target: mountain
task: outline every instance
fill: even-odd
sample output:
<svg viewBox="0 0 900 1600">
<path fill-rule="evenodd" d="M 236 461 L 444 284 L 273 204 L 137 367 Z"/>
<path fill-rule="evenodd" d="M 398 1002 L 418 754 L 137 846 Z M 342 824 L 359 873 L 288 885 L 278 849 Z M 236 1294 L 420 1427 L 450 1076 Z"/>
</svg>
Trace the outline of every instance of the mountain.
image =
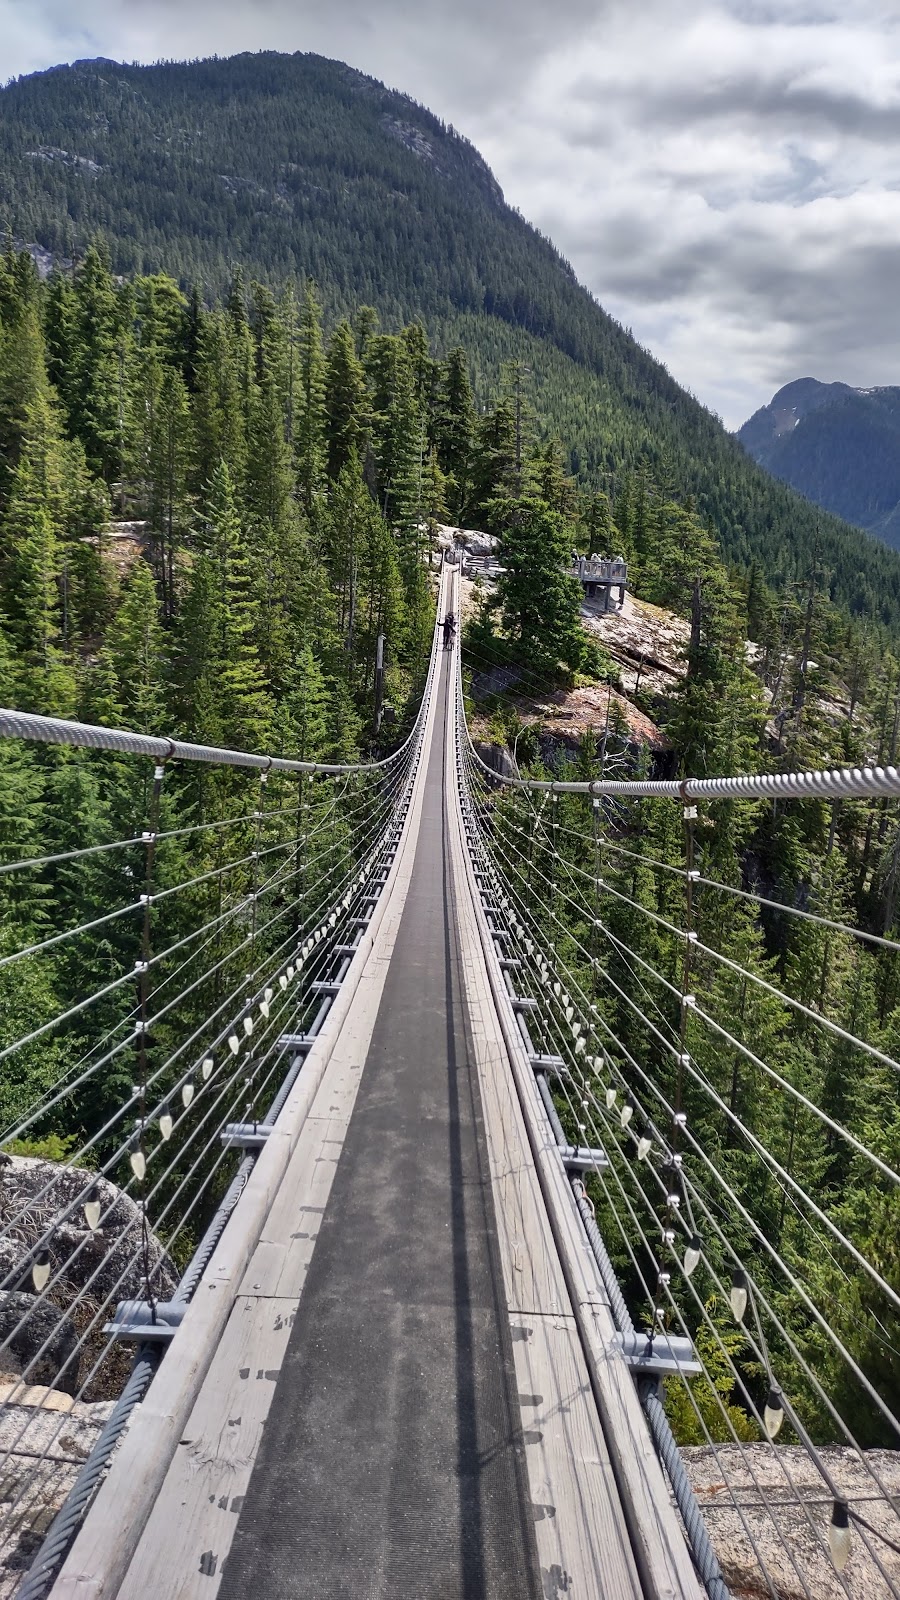
<svg viewBox="0 0 900 1600">
<path fill-rule="evenodd" d="M 809 377 L 787 384 L 740 428 L 737 437 L 759 464 L 822 508 L 900 548 L 900 387 L 854 388 L 838 381 L 827 385 Z"/>
<path fill-rule="evenodd" d="M 106 236 L 118 272 L 166 270 L 212 294 L 227 285 L 235 264 L 266 281 L 305 274 L 318 281 L 330 319 L 364 299 L 376 307 L 388 330 L 421 316 L 439 350 L 463 344 L 473 360 L 476 392 L 482 403 L 495 392 L 502 363 L 516 357 L 530 369 L 531 400 L 541 420 L 564 440 L 572 468 L 584 482 L 615 484 L 628 469 L 643 468 L 656 483 L 690 496 L 718 533 L 727 559 L 745 570 L 755 559 L 775 584 L 806 578 L 815 541 L 834 596 L 851 610 L 900 626 L 900 558 L 810 505 L 764 473 L 712 415 L 598 305 L 552 245 L 505 203 L 499 186 L 475 147 L 421 106 L 341 63 L 310 55 L 261 54 L 140 68 L 103 60 L 77 62 L 12 82 L 0 91 L 0 221 L 44 263 L 71 261 L 98 231 Z"/>
</svg>

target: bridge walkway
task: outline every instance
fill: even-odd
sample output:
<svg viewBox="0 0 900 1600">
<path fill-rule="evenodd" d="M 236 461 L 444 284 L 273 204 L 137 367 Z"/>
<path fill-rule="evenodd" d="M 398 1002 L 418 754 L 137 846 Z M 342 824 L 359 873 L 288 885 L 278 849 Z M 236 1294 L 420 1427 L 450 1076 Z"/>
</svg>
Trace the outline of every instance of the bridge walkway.
<svg viewBox="0 0 900 1600">
<path fill-rule="evenodd" d="M 386 908 L 359 982 L 209 1359 L 196 1356 L 196 1382 L 184 1425 L 164 1383 L 176 1386 L 180 1332 L 53 1589 L 58 1600 L 231 1597 L 412 1596 L 421 1600 L 539 1600 L 542 1596 L 618 1600 L 644 1595 L 571 1303 L 550 1232 L 477 935 L 453 779 L 450 656 L 442 664 L 418 776 Z M 227 1232 L 209 1275 L 212 1292 L 229 1277 Z M 204 1316 L 202 1286 L 188 1317 Z"/>
</svg>

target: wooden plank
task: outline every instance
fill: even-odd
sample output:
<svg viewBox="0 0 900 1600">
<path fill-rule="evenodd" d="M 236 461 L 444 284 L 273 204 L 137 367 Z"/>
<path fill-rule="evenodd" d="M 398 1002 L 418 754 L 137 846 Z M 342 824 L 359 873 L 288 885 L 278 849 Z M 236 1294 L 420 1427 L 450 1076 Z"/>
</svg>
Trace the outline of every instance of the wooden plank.
<svg viewBox="0 0 900 1600">
<path fill-rule="evenodd" d="M 549 1209 L 564 1266 L 572 1306 L 590 1368 L 595 1396 L 629 1525 L 632 1542 L 649 1595 L 655 1600 L 704 1600 L 704 1592 L 694 1568 L 668 1485 L 651 1439 L 632 1378 L 615 1344 L 616 1329 L 608 1305 L 598 1300 L 595 1291 L 596 1264 L 583 1235 L 562 1165 L 557 1159 L 540 1167 Z M 526 1084 L 536 1093 L 532 1075 L 528 1073 Z"/>
<path fill-rule="evenodd" d="M 241 1284 L 240 1293 L 245 1295 L 298 1296 L 302 1291 L 352 1109 L 351 1103 L 342 1119 L 310 1117 L 306 1123 L 286 1174 L 263 1228 L 261 1237 Z M 325 1099 L 332 1099 L 330 1089 Z"/>
<path fill-rule="evenodd" d="M 121 1600 L 188 1600 L 217 1594 L 226 1556 L 230 1548 L 299 1300 L 239 1296 L 236 1302 L 142 1538 L 118 1594 Z"/>
<path fill-rule="evenodd" d="M 574 1317 L 525 1316 L 517 1326 L 513 1347 L 537 1543 L 544 1593 L 571 1596 L 571 1600 L 615 1596 L 615 1600 L 643 1600 L 643 1592 L 635 1565 L 609 1454 L 599 1423 L 593 1393 Z"/>
<path fill-rule="evenodd" d="M 498 1031 L 492 998 L 486 1003 L 480 986 L 487 983 L 483 972 L 464 954 L 463 963 L 480 1078 L 487 1141 L 501 1249 L 507 1303 L 510 1311 L 571 1316 L 572 1309 L 536 1176 L 505 1045 L 490 1036 Z"/>
</svg>

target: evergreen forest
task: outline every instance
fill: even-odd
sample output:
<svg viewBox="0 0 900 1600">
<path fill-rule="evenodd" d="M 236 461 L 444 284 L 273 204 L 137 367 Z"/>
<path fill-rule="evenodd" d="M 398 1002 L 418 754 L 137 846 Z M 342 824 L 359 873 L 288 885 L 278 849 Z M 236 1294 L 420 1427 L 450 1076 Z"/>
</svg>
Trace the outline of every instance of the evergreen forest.
<svg viewBox="0 0 900 1600">
<path fill-rule="evenodd" d="M 618 495 L 625 473 L 644 471 L 654 483 L 693 497 L 702 520 L 712 523 L 727 561 L 745 572 L 756 559 L 775 588 L 804 580 L 815 550 L 828 593 L 856 616 L 900 623 L 900 557 L 772 479 L 695 399 L 595 301 L 554 247 L 507 204 L 490 170 L 471 143 L 420 105 L 346 65 L 311 55 L 265 52 L 222 60 L 131 66 L 104 60 L 84 61 L 13 81 L 0 90 L 0 222 L 46 266 L 80 261 L 97 234 L 105 235 L 116 275 L 170 273 L 185 292 L 196 284 L 207 302 L 227 293 L 236 263 L 275 292 L 286 280 L 311 278 L 320 286 L 327 330 L 362 302 L 374 307 L 388 332 L 423 319 L 438 355 L 465 347 L 478 408 L 492 404 L 505 364 L 516 361 L 530 369 L 534 403 L 545 436 L 563 440 L 567 469 L 583 487 Z"/>
<path fill-rule="evenodd" d="M 436 310 L 434 325 L 352 300 L 348 284 L 230 269 L 212 248 L 197 261 L 200 282 L 156 270 L 120 273 L 119 241 L 90 243 L 72 268 L 40 277 L 31 251 L 9 247 L 0 261 L 0 705 L 304 760 L 344 761 L 384 753 L 408 732 L 420 697 L 435 617 L 431 571 L 438 523 L 484 528 L 499 540 L 504 575 L 474 610 L 464 636 L 468 708 L 532 775 L 697 774 L 894 762 L 900 737 L 900 568 L 891 554 L 812 514 L 745 460 L 716 425 L 582 295 L 547 246 L 515 221 L 524 248 L 543 251 L 548 275 L 607 345 L 582 361 L 511 313 Z M 735 1123 L 752 1130 L 900 1295 L 897 1191 L 861 1157 L 853 1139 L 894 1170 L 900 1161 L 900 1112 L 891 1060 L 900 1051 L 900 996 L 891 941 L 900 935 L 900 822 L 889 803 L 709 805 L 698 822 L 697 857 L 704 876 L 736 891 L 697 895 L 699 936 L 761 983 L 697 959 L 713 1017 L 798 1092 L 787 1095 L 692 1023 L 687 1047 L 724 1109 L 685 1089 L 693 1125 L 783 1256 L 802 1258 L 847 1345 L 876 1389 L 896 1406 L 895 1315 L 839 1251 L 809 1259 L 810 1230 L 750 1158 Z M 142 835 L 152 784 L 150 764 L 4 741 L 0 750 L 0 864 L 46 857 L 38 888 L 0 874 L 0 1049 L 63 1012 L 74 1018 L 65 1038 L 28 1047 L 0 1085 L 0 1124 L 8 1130 L 89 1047 L 76 1015 L 81 998 L 132 966 L 134 931 L 123 923 L 5 969 L 1 958 L 134 897 L 135 863 L 101 854 L 70 870 L 66 852 Z M 606 1016 L 627 1050 L 669 1086 L 672 1062 L 635 1008 L 635 956 L 678 988 L 683 941 L 678 936 L 684 843 L 677 811 L 661 803 L 617 806 L 608 816 L 606 879 L 623 897 L 603 910 L 612 938 L 603 945 L 577 876 L 589 867 L 578 800 L 561 799 L 550 850 L 512 803 L 495 808 L 498 845 L 540 866 L 523 890 L 589 994 L 619 995 Z M 579 589 L 565 571 L 571 551 L 624 554 L 639 598 L 686 620 L 684 670 L 668 691 L 636 697 L 665 735 L 655 766 L 617 720 L 576 748 L 547 748 L 521 720 L 523 698 L 588 683 L 616 686 L 618 667 L 578 622 Z M 252 803 L 245 777 L 197 772 L 166 786 L 158 884 L 185 877 L 180 828 L 245 824 Z M 772 1276 L 769 1289 L 801 1352 L 814 1362 L 866 1444 L 889 1443 L 882 1423 Z M 78 1101 L 78 1128 L 47 1115 L 35 1131 L 45 1152 L 96 1139 L 131 1081 L 118 1063 Z M 189 856 L 195 897 L 159 912 L 159 933 L 176 943 L 196 915 L 221 912 L 220 847 L 215 832 Z M 779 913 L 779 903 L 867 929 L 872 946 Z M 392 722 L 376 730 L 374 656 L 384 634 Z M 516 693 L 480 694 L 477 678 L 498 666 L 514 673 Z M 102 1018 L 112 1035 L 132 1004 L 118 988 Z M 765 1279 L 766 1253 L 749 1230 L 740 1247 Z M 798 1096 L 822 1109 L 853 1138 L 832 1138 Z M 805 1418 L 820 1438 L 832 1437 L 830 1419 L 809 1400 Z M 784 1347 L 780 1370 L 800 1392 L 799 1359 Z M 751 1429 L 725 1373 L 721 1380 L 739 1428 Z M 653 392 L 678 402 L 658 432 Z M 556 429 L 574 403 L 585 409 L 569 435 Z M 856 1055 L 838 1029 L 867 1040 L 874 1054 Z M 446 181 L 400 142 L 415 171 Z M 695 1437 L 688 1412 L 674 1418 L 683 1440 Z M 675 1027 L 671 996 L 661 995 L 658 1014 Z M 788 1011 L 776 990 L 796 996 L 807 1012 Z M 484 171 L 484 208 L 501 206 Z M 93 84 L 97 67 L 57 81 Z M 769 911 L 740 897 L 749 889 L 765 895 Z M 294 803 L 272 785 L 292 828 Z M 636 1262 L 617 1253 L 625 1282 Z"/>
</svg>

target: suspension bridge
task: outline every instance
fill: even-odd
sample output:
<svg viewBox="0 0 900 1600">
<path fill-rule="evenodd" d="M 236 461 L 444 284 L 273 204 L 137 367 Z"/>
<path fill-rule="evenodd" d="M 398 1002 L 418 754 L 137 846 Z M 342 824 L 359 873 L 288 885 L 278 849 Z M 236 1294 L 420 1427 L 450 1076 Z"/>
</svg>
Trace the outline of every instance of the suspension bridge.
<svg viewBox="0 0 900 1600">
<path fill-rule="evenodd" d="M 538 782 L 494 774 L 470 739 L 458 652 L 441 652 L 436 634 L 421 709 L 407 741 L 386 760 L 351 767 L 289 761 L 0 711 L 4 750 L 68 751 L 135 805 L 127 829 L 59 852 L 0 859 L 0 895 L 54 902 L 54 921 L 0 956 L 0 979 L 22 997 L 0 1042 L 9 1095 L 0 1186 L 0 1452 L 0 1589 L 23 1600 L 325 1595 L 626 1600 L 900 1595 L 900 1483 L 896 1469 L 897 1145 L 816 1103 L 754 1002 L 803 1027 L 808 1051 L 840 1046 L 849 1072 L 872 1070 L 884 1123 L 900 1067 L 890 1042 L 792 991 L 772 968 L 718 947 L 697 911 L 704 902 L 803 921 L 830 960 L 859 948 L 894 963 L 900 945 L 812 906 L 790 906 L 711 875 L 705 833 L 746 803 L 889 808 L 900 795 L 895 769 L 697 780 Z M 817 1132 L 867 1177 L 880 1233 L 810 1186 L 798 1157 Z M 640 842 L 645 807 L 672 819 L 684 843 L 681 864 L 655 859 Z M 53 1003 L 37 979 L 71 950 L 89 951 L 78 990 Z M 59 1124 L 81 1129 L 57 1164 L 16 1153 Z M 74 1417 L 106 1399 L 91 1448 L 73 1449 Z M 451 568 L 442 573 L 438 616 L 459 604 Z M 762 1124 L 747 1111 L 748 1084 L 765 1098 Z M 847 1329 L 865 1327 L 868 1362 Z"/>
</svg>

